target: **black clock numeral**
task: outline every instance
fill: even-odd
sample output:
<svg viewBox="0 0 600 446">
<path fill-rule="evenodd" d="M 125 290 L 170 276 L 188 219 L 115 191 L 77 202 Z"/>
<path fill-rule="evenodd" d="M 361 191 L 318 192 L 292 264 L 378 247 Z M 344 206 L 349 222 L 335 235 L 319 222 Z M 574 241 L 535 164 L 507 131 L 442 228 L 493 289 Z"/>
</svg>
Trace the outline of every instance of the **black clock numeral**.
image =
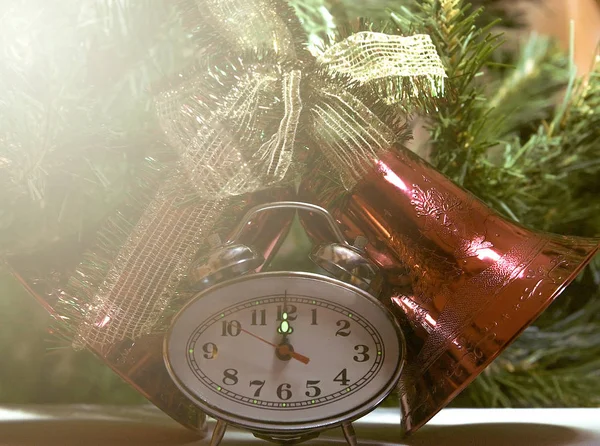
<svg viewBox="0 0 600 446">
<path fill-rule="evenodd" d="M 305 394 L 307 397 L 312 398 L 318 397 L 321 393 L 321 389 L 316 385 L 320 383 L 319 379 L 314 381 L 309 380 L 306 384 L 307 389 L 309 389 Z"/>
<path fill-rule="evenodd" d="M 266 326 L 266 309 L 262 309 L 261 311 L 260 309 L 260 325 L 262 326 Z M 252 310 L 252 320 L 251 325 L 254 326 L 258 325 L 257 322 L 258 317 L 258 312 L 255 308 L 255 310 Z"/>
<path fill-rule="evenodd" d="M 288 400 L 292 397 L 291 386 L 291 385 L 287 383 L 284 383 L 277 387 L 277 392 L 276 392 L 279 399 L 284 400 Z"/>
<path fill-rule="evenodd" d="M 251 381 L 249 385 L 252 386 L 258 386 L 258 387 L 254 394 L 254 397 L 259 397 L 262 389 L 265 384 L 266 381 L 254 380 L 252 381 Z"/>
<path fill-rule="evenodd" d="M 357 345 L 353 348 L 359 353 L 353 357 L 354 361 L 360 363 L 368 361 L 371 358 L 368 354 L 369 349 L 368 346 L 364 345 Z"/>
<path fill-rule="evenodd" d="M 347 377 L 347 369 L 345 368 L 333 379 L 334 382 L 338 382 L 343 386 L 347 386 L 350 381 Z"/>
<path fill-rule="evenodd" d="M 283 312 L 287 313 L 287 321 L 295 321 L 297 318 L 297 308 L 295 305 L 291 304 L 286 304 L 285 307 L 285 312 L 282 305 L 278 305 L 277 308 L 277 321 L 281 322 L 282 320 L 283 322 Z"/>
<path fill-rule="evenodd" d="M 234 320 L 230 322 L 226 321 L 222 321 L 222 332 L 221 336 L 232 336 L 234 337 L 239 335 L 241 331 L 241 324 L 236 320 Z"/>
<path fill-rule="evenodd" d="M 203 349 L 203 351 L 206 353 L 202 356 L 207 359 L 213 359 L 217 356 L 218 352 L 218 350 L 217 345 L 211 342 L 204 344 Z"/>
<path fill-rule="evenodd" d="M 238 371 L 235 369 L 225 369 L 224 374 L 223 383 L 227 385 L 234 385 L 238 383 L 238 379 L 237 374 L 238 376 Z"/>
<path fill-rule="evenodd" d="M 317 310 L 316 308 L 311 310 L 312 314 L 312 316 L 311 325 L 318 325 L 317 322 Z"/>
<path fill-rule="evenodd" d="M 351 330 L 349 330 L 350 325 L 351 325 L 349 321 L 347 320 L 340 320 L 335 324 L 339 327 L 342 327 L 336 332 L 336 336 L 341 336 L 346 337 L 350 335 L 351 334 Z"/>
</svg>

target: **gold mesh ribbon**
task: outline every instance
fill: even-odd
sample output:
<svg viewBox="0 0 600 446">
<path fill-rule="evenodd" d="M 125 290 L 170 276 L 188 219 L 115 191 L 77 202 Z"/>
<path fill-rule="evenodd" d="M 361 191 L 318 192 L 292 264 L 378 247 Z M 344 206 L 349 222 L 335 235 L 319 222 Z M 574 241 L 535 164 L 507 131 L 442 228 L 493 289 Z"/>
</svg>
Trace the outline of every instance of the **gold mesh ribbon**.
<svg viewBox="0 0 600 446">
<path fill-rule="evenodd" d="M 185 19 L 190 20 L 195 24 L 193 31 L 198 34 L 205 34 L 208 27 L 213 27 L 220 37 L 238 54 L 248 51 L 272 51 L 285 57 L 296 58 L 298 49 L 305 43 L 298 36 L 300 29 L 295 29 L 292 25 L 294 17 L 285 16 L 287 7 L 278 0 L 178 0 L 185 8 Z"/>
<path fill-rule="evenodd" d="M 376 94 L 383 102 L 392 103 L 412 95 L 426 94 L 437 96 L 443 93 L 445 73 L 442 63 L 429 36 L 417 35 L 404 37 L 373 32 L 359 32 L 325 49 L 316 59 L 334 78 L 344 76 L 349 86 L 356 84 L 363 85 L 366 96 Z M 339 88 L 326 87 L 319 91 L 319 99 L 311 108 L 311 118 L 312 135 L 347 191 L 372 167 L 382 153 L 387 152 L 400 135 L 379 118 L 364 102 L 363 98 Z M 427 93 L 423 91 L 418 80 L 427 80 Z M 402 82 L 409 79 L 410 89 L 401 89 Z M 386 91 L 389 84 L 394 91 Z"/>
<path fill-rule="evenodd" d="M 396 134 L 356 97 L 348 92 L 327 88 L 319 91 L 321 99 L 311 108 L 311 128 L 314 139 L 347 190 L 352 189 L 357 181 L 364 175 L 383 152 L 388 150 L 396 139 Z"/>
<path fill-rule="evenodd" d="M 325 50 L 318 58 L 319 62 L 325 65 L 331 70 L 348 76 L 353 80 L 361 84 L 383 79 L 392 79 L 396 77 L 404 77 L 408 79 L 424 78 L 429 81 L 433 95 L 443 94 L 444 79 L 446 76 L 444 68 L 429 35 L 399 36 L 373 32 L 359 32 Z M 420 90 L 415 87 L 406 93 L 420 94 Z"/>
<path fill-rule="evenodd" d="M 219 108 L 206 117 L 198 110 L 190 106 L 190 100 L 211 94 L 210 90 L 199 85 L 191 92 L 186 88 L 182 95 L 171 91 L 161 94 L 156 102 L 158 116 L 168 138 L 179 155 L 182 168 L 200 199 L 224 198 L 255 191 L 283 180 L 292 162 L 293 146 L 302 105 L 299 89 L 301 73 L 297 70 L 284 74 L 281 79 L 273 74 L 250 70 L 247 76 L 243 77 L 222 102 Z M 259 122 L 260 115 L 274 98 L 282 98 L 284 105 L 277 130 L 268 138 L 264 137 L 265 128 Z"/>
<path fill-rule="evenodd" d="M 136 339 L 150 332 L 171 299 L 173 291 L 186 272 L 203 239 L 222 210 L 224 204 L 217 200 L 204 202 L 198 206 L 180 206 L 187 196 L 179 190 L 182 184 L 181 178 L 173 177 L 166 182 L 148 207 L 119 252 L 104 281 L 85 307 L 83 317 L 77 329 L 76 345 L 92 345 L 102 348 L 122 339 Z"/>
<path fill-rule="evenodd" d="M 203 241 L 211 232 L 229 197 L 260 190 L 283 180 L 292 162 L 293 147 L 302 105 L 299 91 L 301 74 L 297 69 L 284 74 L 281 79 L 269 73 L 250 71 L 222 101 L 220 108 L 211 113 L 195 100 L 199 95 L 211 93 L 201 90 L 202 84 L 191 80 L 196 89 L 183 88 L 163 92 L 156 100 L 156 110 L 166 135 L 179 156 L 179 169 L 166 180 L 123 245 L 99 288 L 85 300 L 76 335 L 76 345 L 91 345 L 101 351 L 123 339 L 136 339 L 151 332 L 170 302 L 178 284 L 184 276 Z M 260 114 L 274 98 L 282 97 L 282 116 L 275 132 L 267 138 L 263 127 L 257 123 Z"/>
<path fill-rule="evenodd" d="M 423 77 L 430 79 L 436 92 L 440 91 L 445 74 L 431 41 L 427 36 L 398 37 L 375 33 L 359 33 L 328 48 L 310 65 L 296 59 L 292 32 L 268 0 L 194 0 L 193 7 L 206 7 L 207 16 L 221 24 L 226 36 L 242 49 L 275 49 L 276 57 L 236 57 L 237 62 L 222 68 L 213 67 L 183 75 L 181 83 L 162 92 L 156 99 L 157 115 L 168 141 L 178 155 L 178 163 L 147 206 L 140 220 L 126 231 L 125 240 L 98 286 L 88 286 L 77 330 L 77 343 L 92 345 L 99 351 L 123 339 L 134 339 L 151 332 L 169 304 L 192 259 L 231 197 L 264 189 L 283 181 L 294 162 L 294 150 L 301 131 L 303 140 L 314 141 L 349 190 L 395 141 L 399 135 L 366 105 L 363 97 L 347 88 L 357 83 L 367 87 L 370 82 L 405 77 Z M 374 92 L 367 89 L 364 98 Z"/>
</svg>

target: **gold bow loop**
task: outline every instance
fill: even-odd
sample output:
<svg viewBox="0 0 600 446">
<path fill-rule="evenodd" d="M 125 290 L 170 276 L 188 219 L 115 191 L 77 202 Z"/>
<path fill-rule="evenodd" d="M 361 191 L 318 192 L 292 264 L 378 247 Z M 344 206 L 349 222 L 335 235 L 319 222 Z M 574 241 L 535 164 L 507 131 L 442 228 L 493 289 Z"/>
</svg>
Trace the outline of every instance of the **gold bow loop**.
<svg viewBox="0 0 600 446">
<path fill-rule="evenodd" d="M 369 89 L 384 103 L 393 104 L 419 95 L 423 81 L 427 82 L 431 96 L 437 96 L 443 93 L 445 70 L 429 35 L 398 36 L 374 32 L 359 32 L 327 48 L 317 55 L 317 61 L 334 77 L 345 76 L 347 84 L 357 84 Z M 314 137 L 344 187 L 348 190 L 370 169 L 382 153 L 388 150 L 400 135 L 385 123 L 357 96 L 344 89 L 326 86 L 319 92 L 320 101 L 311 107 L 311 121 Z"/>
<path fill-rule="evenodd" d="M 180 167 L 194 189 L 195 195 L 202 200 L 218 200 L 266 188 L 283 180 L 292 162 L 294 144 L 302 106 L 300 95 L 300 71 L 296 70 L 284 73 L 279 77 L 275 72 L 250 68 L 236 83 L 227 94 L 208 110 L 203 99 L 213 94 L 213 85 L 192 78 L 187 86 L 161 93 L 156 100 L 156 108 L 160 123 L 169 141 L 178 154 Z"/>
<path fill-rule="evenodd" d="M 327 66 L 331 71 L 343 74 L 360 84 L 367 84 L 374 81 L 404 78 L 410 81 L 425 77 L 430 83 L 432 95 L 443 94 L 444 79 L 446 75 L 442 62 L 429 35 L 421 34 L 409 36 L 400 36 L 374 32 L 358 32 L 322 51 L 317 57 L 319 63 Z M 419 94 L 418 90 L 414 87 L 413 90 L 397 92 L 401 94 Z"/>
<path fill-rule="evenodd" d="M 289 56 L 259 57 L 249 61 L 241 56 L 225 67 L 205 67 L 181 77 L 179 83 L 156 96 L 155 106 L 159 122 L 170 145 L 177 154 L 178 164 L 150 202 L 137 224 L 120 232 L 128 234 L 101 277 L 87 283 L 83 290 L 89 303 L 81 311 L 75 344 L 92 345 L 100 352 L 114 343 L 151 333 L 167 308 L 199 249 L 233 196 L 259 191 L 283 182 L 295 160 L 294 151 L 299 132 L 306 132 L 302 141 L 312 141 L 323 154 L 346 188 L 350 189 L 374 164 L 380 154 L 390 149 L 399 135 L 360 99 L 382 89 L 384 84 L 401 86 L 402 78 L 424 78 L 430 82 L 434 93 L 441 90 L 445 73 L 428 36 L 399 37 L 369 32 L 354 35 L 324 50 L 314 64 L 290 61 Z M 391 96 L 380 99 L 388 102 L 415 92 L 393 92 Z M 360 97 L 362 87 L 369 90 Z"/>
<path fill-rule="evenodd" d="M 216 110 L 199 110 L 189 104 L 210 94 L 210 84 L 204 88 L 195 81 L 190 81 L 193 89 L 185 88 L 182 96 L 171 91 L 160 94 L 155 104 L 162 127 L 181 159 L 181 164 L 200 197 L 216 199 L 256 191 L 283 180 L 292 162 L 294 144 L 303 106 L 299 88 L 303 73 L 299 70 L 282 71 L 258 69 L 253 66 L 241 77 Z M 433 95 L 443 92 L 444 68 L 431 40 L 428 35 L 398 36 L 372 32 L 360 32 L 330 46 L 317 57 L 317 64 L 324 68 L 334 77 L 340 74 L 361 85 L 379 81 L 388 83 L 400 79 L 416 80 L 425 78 L 430 84 Z M 310 136 L 316 139 L 346 186 L 351 187 L 353 178 L 361 175 L 369 166 L 368 159 L 374 159 L 378 150 L 387 150 L 394 141 L 393 131 L 353 94 L 330 86 L 331 79 L 324 78 L 315 95 L 309 95 L 317 100 L 309 106 L 313 131 Z M 269 122 L 259 125 L 260 115 L 268 106 L 269 98 L 279 97 L 284 106 L 272 119 L 279 122 L 271 137 L 264 140 L 265 127 L 269 127 Z M 417 94 L 416 82 L 413 89 L 401 91 L 394 96 Z M 313 78 L 319 75 L 316 71 L 304 77 Z"/>
</svg>

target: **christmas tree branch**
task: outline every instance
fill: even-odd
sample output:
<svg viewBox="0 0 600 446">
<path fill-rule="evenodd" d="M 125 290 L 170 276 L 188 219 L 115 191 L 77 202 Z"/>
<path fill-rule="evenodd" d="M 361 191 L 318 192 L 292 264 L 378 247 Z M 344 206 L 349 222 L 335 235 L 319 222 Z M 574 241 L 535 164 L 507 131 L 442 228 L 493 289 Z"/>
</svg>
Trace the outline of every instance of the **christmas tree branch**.
<svg viewBox="0 0 600 446">
<path fill-rule="evenodd" d="M 62 239 L 75 239 L 94 230 L 113 210 L 126 205 L 131 193 L 144 185 L 145 158 L 162 151 L 156 123 L 150 110 L 155 81 L 169 76 L 202 54 L 201 42 L 190 38 L 183 25 L 179 2 L 131 1 L 26 0 L 0 3 L 0 217 L 0 253 L 31 253 Z M 291 1 L 314 45 L 334 32 L 343 37 L 345 30 L 369 29 L 403 34 L 424 33 L 431 35 L 447 70 L 446 100 L 440 101 L 424 95 L 418 108 L 431 111 L 427 116 L 432 156 L 430 162 L 508 217 L 538 229 L 589 236 L 600 236 L 600 66 L 585 80 L 575 80 L 567 59 L 550 40 L 535 35 L 520 48 L 500 47 L 501 38 L 494 27 L 497 16 L 504 19 L 502 26 L 516 26 L 520 19 L 511 2 L 503 0 L 478 0 L 471 9 L 462 0 L 369 0 L 297 0 Z M 461 404 L 488 406 L 587 406 L 600 404 L 599 347 L 600 258 L 595 260 L 550 309 L 474 382 L 461 397 Z M 100 380 L 104 389 L 113 388 L 109 372 Z M 67 399 L 81 397 L 85 390 L 76 389 Z M 357 16 L 368 16 L 372 21 L 357 21 Z M 8 278 L 0 284 L 9 290 Z"/>
</svg>

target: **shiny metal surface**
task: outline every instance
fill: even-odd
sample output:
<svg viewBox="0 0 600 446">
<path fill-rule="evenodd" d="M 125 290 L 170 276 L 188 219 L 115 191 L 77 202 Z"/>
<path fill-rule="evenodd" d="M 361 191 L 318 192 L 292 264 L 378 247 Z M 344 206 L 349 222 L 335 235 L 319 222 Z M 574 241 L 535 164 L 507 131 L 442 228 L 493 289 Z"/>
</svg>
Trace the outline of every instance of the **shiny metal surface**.
<svg viewBox="0 0 600 446">
<path fill-rule="evenodd" d="M 351 423 L 347 423 L 342 425 L 342 431 L 347 442 L 349 446 L 358 446 L 357 436 L 354 428 L 352 424 Z"/>
<path fill-rule="evenodd" d="M 178 422 L 202 435 L 206 434 L 206 415 L 177 388 L 168 374 L 163 360 L 162 349 L 165 329 L 158 327 L 155 334 L 147 335 L 133 341 L 126 340 L 112 344 L 108 347 L 93 345 L 86 346 L 124 380 L 150 401 Z M 61 318 L 54 310 L 54 305 L 58 297 L 52 290 L 59 287 L 61 282 L 68 280 L 69 270 L 79 262 L 79 258 L 74 256 L 70 264 L 58 264 L 56 250 L 46 254 L 42 253 L 34 258 L 14 258 L 9 260 L 14 275 L 47 311 L 56 318 Z M 247 222 L 246 226 L 237 236 L 240 243 L 250 246 L 269 262 L 287 234 L 294 215 L 293 211 L 281 209 L 271 213 L 259 215 Z M 249 195 L 232 206 L 230 215 L 243 215 L 249 209 L 261 203 L 290 198 L 294 192 L 290 189 L 285 188 L 265 191 Z M 232 229 L 237 222 L 237 218 L 225 223 L 224 231 L 228 234 L 232 234 Z M 209 254 L 207 245 L 207 252 L 199 254 L 199 258 L 206 258 Z M 59 258 L 62 262 L 67 256 Z M 164 323 L 168 325 L 168 316 Z"/>
<path fill-rule="evenodd" d="M 403 428 L 410 433 L 417 430 L 457 395 L 550 304 L 592 258 L 598 249 L 599 240 L 538 233 L 506 220 L 472 195 L 452 182 L 410 151 L 399 147 L 397 153 L 389 153 L 378 161 L 377 166 L 348 194 L 324 175 L 305 179 L 300 188 L 300 199 L 313 202 L 327 209 L 341 226 L 346 240 L 352 240 L 361 234 L 368 238 L 367 255 L 383 272 L 386 288 L 381 297 L 402 323 L 408 346 L 407 366 L 400 379 L 399 388 Z M 304 213 L 301 218 L 306 229 L 316 240 L 329 240 L 328 229 L 316 218 Z"/>
<path fill-rule="evenodd" d="M 221 252 L 217 253 L 213 265 L 199 265 L 195 269 L 194 276 L 198 281 L 208 274 L 208 270 L 215 271 L 219 265 L 233 262 L 221 260 L 225 258 L 240 258 L 241 266 L 252 257 L 249 253 L 244 253 L 241 245 L 236 244 L 238 237 L 244 230 L 247 224 L 252 218 L 261 213 L 278 209 L 298 210 L 307 211 L 314 215 L 320 215 L 327 222 L 330 233 L 337 243 L 327 243 L 316 247 L 310 255 L 311 260 L 316 264 L 337 278 L 377 295 L 381 288 L 381 276 L 377 267 L 361 254 L 368 243 L 368 239 L 360 234 L 351 245 L 347 242 L 335 221 L 327 210 L 319 206 L 305 202 L 282 201 L 259 205 L 251 209 L 247 213 L 240 221 L 233 235 L 225 246 L 231 246 L 233 251 L 227 253 L 226 248 Z M 211 280 L 210 284 L 217 283 Z"/>
<path fill-rule="evenodd" d="M 233 243 L 237 242 L 246 229 L 246 225 L 257 215 L 266 211 L 279 210 L 289 210 L 294 209 L 307 211 L 313 214 L 318 214 L 328 222 L 330 232 L 339 244 L 347 244 L 343 234 L 338 227 L 335 221 L 327 210 L 321 207 L 311 203 L 292 201 L 279 201 L 258 205 L 248 211 L 241 220 L 227 243 Z"/>
<path fill-rule="evenodd" d="M 310 255 L 312 261 L 335 277 L 371 293 L 377 295 L 381 288 L 381 276 L 377 267 L 361 254 L 368 243 L 368 239 L 361 235 L 357 236 L 352 246 L 347 242 L 335 221 L 327 210 L 314 204 L 303 202 L 283 201 L 259 205 L 253 208 L 242 218 L 226 246 L 238 247 L 239 253 L 230 254 L 244 260 L 247 256 L 243 255 L 240 245 L 235 245 L 239 236 L 253 217 L 261 213 L 278 209 L 293 209 L 307 211 L 314 215 L 319 215 L 327 222 L 330 233 L 337 243 L 325 243 L 315 248 Z M 224 263 L 218 258 L 214 263 L 215 265 Z M 201 274 L 194 273 L 195 277 L 202 278 Z M 208 266 L 209 270 L 214 271 L 215 267 Z M 216 257 L 224 257 L 219 252 Z M 225 253 L 228 258 L 230 253 Z"/>
<path fill-rule="evenodd" d="M 600 409 L 445 409 L 420 431 L 406 438 L 401 438 L 399 410 L 381 407 L 353 424 L 361 446 L 505 446 L 509 445 L 546 446 L 591 446 L 600 444 Z M 79 446 L 83 444 L 98 446 L 209 446 L 209 438 L 199 439 L 195 433 L 183 428 L 152 406 L 95 406 L 85 405 L 63 406 L 41 405 L 0 406 L 0 446 Z M 229 427 L 220 446 L 265 446 L 264 440 L 257 439 L 251 433 Z M 319 438 L 306 442 L 305 446 L 340 446 L 346 443 L 341 429 L 335 429 L 322 434 Z M 209 418 L 208 430 L 211 434 L 217 422 Z"/>
<path fill-rule="evenodd" d="M 226 432 L 228 426 L 226 422 L 222 421 L 218 421 L 214 427 L 210 443 L 210 446 L 219 446 L 221 443 L 223 439 Z"/>
<path fill-rule="evenodd" d="M 200 291 L 220 282 L 246 273 L 250 271 L 255 270 L 265 262 L 264 256 L 256 252 L 250 247 L 240 244 L 234 244 L 221 247 L 211 254 L 207 260 L 202 259 L 191 266 L 188 275 L 188 280 L 193 288 Z"/>
<path fill-rule="evenodd" d="M 313 262 L 338 279 L 351 284 L 370 293 L 376 297 L 381 289 L 381 275 L 377 266 L 375 265 L 354 247 L 350 247 L 346 244 L 342 245 L 337 243 L 325 243 L 316 247 L 310 254 L 310 258 Z"/>
<path fill-rule="evenodd" d="M 169 376 L 164 363 L 162 347 L 165 333 L 157 333 L 132 342 L 125 341 L 111 346 L 110 350 L 100 353 L 101 359 L 131 385 L 158 407 L 183 425 L 204 434 L 206 415 L 178 389 Z M 253 246 L 256 253 L 260 253 L 261 257 L 268 259 L 276 252 L 278 244 L 282 242 L 292 221 L 293 213 L 285 210 L 281 210 L 277 212 L 257 216 L 250 221 L 238 236 L 241 243 Z M 290 191 L 281 190 L 249 197 L 245 207 L 252 206 L 258 201 L 273 197 L 284 196 Z M 93 346 L 88 347 L 98 355 Z"/>
</svg>

